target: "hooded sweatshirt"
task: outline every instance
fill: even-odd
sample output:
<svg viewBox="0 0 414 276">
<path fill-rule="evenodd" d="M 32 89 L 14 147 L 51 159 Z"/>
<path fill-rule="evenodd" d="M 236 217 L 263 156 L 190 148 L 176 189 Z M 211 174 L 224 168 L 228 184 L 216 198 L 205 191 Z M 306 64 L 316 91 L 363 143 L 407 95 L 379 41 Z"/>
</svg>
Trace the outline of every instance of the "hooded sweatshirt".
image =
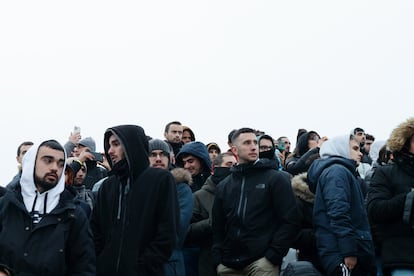
<svg viewBox="0 0 414 276">
<path fill-rule="evenodd" d="M 183 167 L 182 159 L 184 155 L 192 155 L 199 159 L 203 166 L 203 171 L 196 175 L 192 176 L 193 180 L 193 184 L 191 188 L 193 192 L 198 191 L 204 184 L 207 179 L 211 174 L 211 161 L 208 153 L 207 148 L 202 142 L 194 141 L 196 142 L 190 142 L 184 145 L 179 152 L 176 157 L 176 163 L 178 167 Z"/>
<path fill-rule="evenodd" d="M 39 193 L 34 182 L 34 170 L 37 153 L 38 153 L 39 145 L 33 145 L 27 152 L 24 157 L 22 161 L 22 175 L 20 181 L 21 188 L 21 192 L 26 209 L 32 216 L 33 222 L 37 223 L 40 221 L 44 214 L 50 213 L 57 205 L 60 198 L 60 194 L 64 191 L 65 187 L 65 176 L 63 172 L 57 184 L 53 188 L 42 193 Z M 66 162 L 63 169 L 63 171 L 65 170 Z"/>
<path fill-rule="evenodd" d="M 0 267 L 6 267 L 15 275 L 79 275 L 95 275 L 95 257 L 92 238 L 87 217 L 72 193 L 65 189 L 65 177 L 63 172 L 56 186 L 42 193 L 37 191 L 34 181 L 35 164 L 39 146 L 34 144 L 25 155 L 22 162 L 23 166 L 22 176 L 20 182 L 14 189 L 7 192 L 0 202 Z"/>
<path fill-rule="evenodd" d="M 109 176 L 103 183 L 97 194 L 96 203 L 92 212 L 91 225 L 94 234 L 97 259 L 97 275 L 163 275 L 163 266 L 168 260 L 176 243 L 179 215 L 176 184 L 170 172 L 157 168 L 149 168 L 148 149 L 148 141 L 143 129 L 135 125 L 121 125 L 107 129 L 104 136 L 104 147 L 106 156 L 112 168 Z M 123 149 L 125 158 L 113 165 L 108 151 L 110 147 L 109 142 L 110 135 L 116 135 Z"/>
<path fill-rule="evenodd" d="M 313 220 L 318 251 L 321 262 L 327 274 L 332 275 L 334 270 L 343 262 L 344 257 L 353 256 L 357 257 L 359 265 L 364 267 L 365 271 L 372 271 L 376 268 L 371 266 L 374 262 L 374 247 L 371 234 L 364 202 L 363 183 L 356 173 L 356 162 L 350 158 L 350 135 L 345 135 L 332 138 L 324 143 L 320 150 L 321 159 L 315 160 L 312 164 L 308 171 L 308 180 L 310 191 L 315 194 L 315 198 L 313 212 Z"/>
</svg>

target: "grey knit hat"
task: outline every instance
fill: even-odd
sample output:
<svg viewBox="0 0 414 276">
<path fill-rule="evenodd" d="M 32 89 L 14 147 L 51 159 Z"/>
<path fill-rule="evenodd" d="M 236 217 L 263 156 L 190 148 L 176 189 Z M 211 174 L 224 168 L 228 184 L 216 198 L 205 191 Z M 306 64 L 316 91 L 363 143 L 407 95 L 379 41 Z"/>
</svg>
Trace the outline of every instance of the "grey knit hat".
<svg viewBox="0 0 414 276">
<path fill-rule="evenodd" d="M 80 140 L 78 144 L 82 146 L 87 147 L 91 150 L 89 151 L 95 152 L 96 150 L 96 144 L 93 138 L 91 137 L 87 137 L 85 138 L 81 140 Z"/>
<path fill-rule="evenodd" d="M 148 142 L 149 144 L 149 153 L 150 153 L 154 150 L 161 150 L 169 154 L 170 156 L 171 150 L 169 146 L 165 141 L 158 139 L 152 139 Z"/>
</svg>

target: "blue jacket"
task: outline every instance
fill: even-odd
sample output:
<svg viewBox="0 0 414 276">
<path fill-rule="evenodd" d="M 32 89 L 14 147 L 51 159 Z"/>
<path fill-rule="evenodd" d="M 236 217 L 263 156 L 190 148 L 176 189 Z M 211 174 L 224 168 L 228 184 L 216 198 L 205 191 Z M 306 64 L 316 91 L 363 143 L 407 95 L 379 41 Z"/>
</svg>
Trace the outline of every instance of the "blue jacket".
<svg viewBox="0 0 414 276">
<path fill-rule="evenodd" d="M 309 188 L 315 195 L 313 214 L 313 220 L 318 251 L 321 262 L 328 275 L 331 275 L 337 266 L 343 262 L 344 257 L 353 256 L 357 256 L 358 264 L 367 267 L 374 263 L 374 247 L 364 202 L 364 196 L 362 187 L 363 183 L 356 173 L 356 163 L 354 160 L 338 156 L 334 156 L 330 158 L 315 160 L 312 164 L 308 172 L 308 176 Z"/>
<path fill-rule="evenodd" d="M 165 275 L 170 276 L 185 275 L 185 267 L 183 254 L 182 249 L 192 215 L 193 205 L 193 195 L 189 184 L 191 181 L 191 176 L 189 172 L 184 169 L 180 168 L 176 168 L 171 171 L 176 181 L 177 185 L 177 192 L 179 207 L 180 217 L 177 236 L 177 240 L 176 245 L 169 259 L 167 264 L 165 264 Z"/>
</svg>

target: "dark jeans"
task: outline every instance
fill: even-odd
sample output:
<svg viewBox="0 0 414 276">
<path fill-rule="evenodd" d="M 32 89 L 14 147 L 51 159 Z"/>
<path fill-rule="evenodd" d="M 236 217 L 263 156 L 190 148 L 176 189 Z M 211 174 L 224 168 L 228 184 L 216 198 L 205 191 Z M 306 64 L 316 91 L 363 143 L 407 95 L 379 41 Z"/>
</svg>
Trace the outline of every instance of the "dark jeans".
<svg viewBox="0 0 414 276">
<path fill-rule="evenodd" d="M 198 276 L 198 266 L 200 249 L 197 247 L 188 247 L 186 248 L 182 248 L 183 258 L 184 256 L 185 271 L 185 275 L 188 276 Z"/>
</svg>

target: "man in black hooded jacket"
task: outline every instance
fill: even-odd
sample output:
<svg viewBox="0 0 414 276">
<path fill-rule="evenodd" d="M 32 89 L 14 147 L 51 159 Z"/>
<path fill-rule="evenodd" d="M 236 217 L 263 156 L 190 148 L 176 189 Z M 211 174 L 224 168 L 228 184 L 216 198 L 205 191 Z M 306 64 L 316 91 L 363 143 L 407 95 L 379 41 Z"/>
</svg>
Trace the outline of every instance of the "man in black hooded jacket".
<svg viewBox="0 0 414 276">
<path fill-rule="evenodd" d="M 176 243 L 176 239 L 179 215 L 176 185 L 172 175 L 166 170 L 149 167 L 148 150 L 148 141 L 143 129 L 135 125 L 122 125 L 107 129 L 104 136 L 104 146 L 105 154 L 112 168 L 107 179 L 103 183 L 98 192 L 91 219 L 91 225 L 94 236 L 95 246 L 97 257 L 97 275 L 164 275 L 163 266 L 168 260 Z"/>
</svg>

